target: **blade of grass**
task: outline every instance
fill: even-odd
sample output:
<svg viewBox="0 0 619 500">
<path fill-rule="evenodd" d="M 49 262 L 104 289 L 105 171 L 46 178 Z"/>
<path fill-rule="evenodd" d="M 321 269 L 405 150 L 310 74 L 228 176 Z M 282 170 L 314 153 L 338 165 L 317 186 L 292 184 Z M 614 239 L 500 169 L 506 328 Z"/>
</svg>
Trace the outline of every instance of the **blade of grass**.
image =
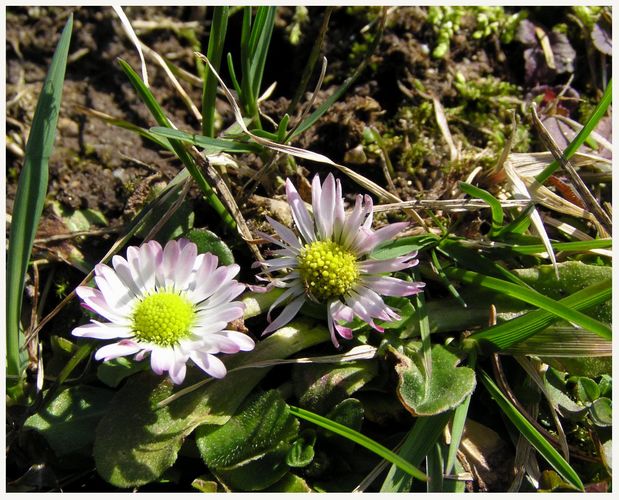
<svg viewBox="0 0 619 500">
<path fill-rule="evenodd" d="M 197 167 L 194 160 L 185 148 L 180 141 L 172 139 L 170 143 L 178 157 L 194 179 L 200 189 L 202 190 L 207 201 L 226 224 L 232 229 L 236 229 L 236 223 L 226 208 L 219 199 L 215 192 L 206 180 L 203 174 Z M 172 125 L 150 90 L 146 87 L 140 78 L 125 60 L 119 59 L 119 63 L 121 67 L 157 122 L 162 127 L 167 127 L 171 129 Z"/>
<path fill-rule="evenodd" d="M 250 40 L 250 74 L 249 76 L 252 88 L 252 94 L 256 97 L 260 95 L 260 90 L 270 43 L 275 21 L 276 7 L 270 6 L 263 6 L 258 8 Z"/>
<path fill-rule="evenodd" d="M 213 16 L 211 24 L 207 52 L 207 56 L 217 71 L 219 71 L 223 54 L 224 44 L 227 29 L 229 9 L 229 6 L 215 6 L 213 12 Z M 215 129 L 214 125 L 216 94 L 217 88 L 217 80 L 208 67 L 204 70 L 204 81 L 202 99 L 202 136 L 215 137 Z"/>
<path fill-rule="evenodd" d="M 475 285 L 494 290 L 541 308 L 567 321 L 597 334 L 603 338 L 609 339 L 612 338 L 612 332 L 609 326 L 591 317 L 565 306 L 560 301 L 556 301 L 536 291 L 502 280 L 483 275 L 475 272 L 452 268 L 448 268 L 443 270 L 447 277 L 469 285 Z"/>
<path fill-rule="evenodd" d="M 504 413 L 518 430 L 556 471 L 567 481 L 582 491 L 585 490 L 582 481 L 570 465 L 555 449 L 518 411 L 502 393 L 488 374 L 481 369 L 479 378 L 492 397 Z"/>
<path fill-rule="evenodd" d="M 451 435 L 451 440 L 449 446 L 444 472 L 447 476 L 451 475 L 455 465 L 457 454 L 462 438 L 472 395 L 468 395 L 465 399 L 454 411 L 454 415 L 452 420 Z M 468 365 L 471 369 L 475 368 L 477 356 L 473 350 L 468 360 Z"/>
<path fill-rule="evenodd" d="M 599 239 L 583 241 L 565 242 L 553 243 L 553 248 L 558 251 L 577 252 L 582 252 L 597 249 L 612 248 L 612 238 L 605 238 L 603 239 Z M 545 247 L 541 244 L 537 245 L 510 245 L 509 249 L 514 252 L 526 255 L 531 255 L 545 252 Z"/>
<path fill-rule="evenodd" d="M 491 351 L 503 351 L 523 341 L 554 323 L 557 319 L 556 314 L 541 309 L 524 314 L 519 317 L 477 332 L 468 337 L 464 342 L 480 343 L 482 347 Z M 612 280 L 608 279 L 585 288 L 559 301 L 562 306 L 578 311 L 592 307 L 609 300 L 612 295 Z"/>
<path fill-rule="evenodd" d="M 418 417 L 397 454 L 412 464 L 419 464 L 428 454 L 440 437 L 446 424 L 451 416 L 452 412 L 447 412 L 440 414 L 427 417 Z M 380 489 L 381 492 L 406 492 L 410 491 L 413 478 L 394 466 L 392 466 L 389 471 Z"/>
<path fill-rule="evenodd" d="M 150 131 L 153 135 L 186 142 L 199 147 L 208 148 L 209 153 L 217 151 L 221 152 L 240 153 L 255 153 L 261 151 L 261 148 L 255 144 L 210 137 L 196 134 L 191 134 L 171 128 L 163 127 L 152 127 Z"/>
<path fill-rule="evenodd" d="M 572 157 L 590 135 L 606 112 L 612 100 L 612 79 L 610 79 L 600 102 L 596 107 L 592 115 L 581 130 L 563 152 L 563 156 L 567 159 Z M 560 166 L 558 161 L 554 160 L 540 173 L 536 177 L 536 181 L 542 185 Z"/>
<path fill-rule="evenodd" d="M 21 373 L 20 344 L 20 330 L 19 325 L 25 277 L 39 220 L 43 210 L 48 184 L 48 162 L 53 149 L 60 106 L 62 98 L 63 85 L 73 24 L 72 13 L 66 23 L 57 46 L 37 103 L 25 151 L 25 159 L 19 179 L 14 204 L 9 237 L 9 245 L 7 258 L 6 323 L 7 358 L 7 375 L 18 378 Z"/>
<path fill-rule="evenodd" d="M 390 462 L 402 472 L 422 481 L 426 481 L 428 479 L 426 475 L 406 460 L 401 457 L 372 439 L 354 430 L 339 423 L 304 409 L 289 405 L 289 409 L 291 414 L 328 430 L 334 433 L 344 437 L 362 446 Z"/>
<path fill-rule="evenodd" d="M 490 233 L 490 237 L 495 237 L 499 232 L 503 224 L 504 217 L 503 210 L 499 201 L 487 191 L 465 182 L 460 182 L 459 185 L 460 189 L 467 194 L 473 197 L 479 198 L 487 202 L 490 207 L 492 216 L 492 227 Z"/>
</svg>

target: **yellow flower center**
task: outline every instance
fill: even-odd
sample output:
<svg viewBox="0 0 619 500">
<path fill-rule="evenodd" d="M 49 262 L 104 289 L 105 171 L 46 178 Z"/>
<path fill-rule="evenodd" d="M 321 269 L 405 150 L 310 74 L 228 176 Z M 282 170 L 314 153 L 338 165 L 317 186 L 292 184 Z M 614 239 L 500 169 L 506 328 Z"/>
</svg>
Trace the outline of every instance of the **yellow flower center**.
<svg viewBox="0 0 619 500">
<path fill-rule="evenodd" d="M 329 241 L 318 241 L 305 245 L 301 252 L 298 260 L 300 275 L 305 284 L 307 292 L 317 300 L 322 302 L 346 294 L 356 282 L 359 276 L 359 272 L 356 261 L 356 256 L 335 242 Z"/>
<path fill-rule="evenodd" d="M 190 328 L 194 320 L 195 314 L 192 304 L 178 294 L 169 292 L 158 292 L 145 298 L 134 308 L 132 329 L 136 339 L 166 347 L 172 346 L 182 339 L 188 337 L 190 333 Z"/>
</svg>

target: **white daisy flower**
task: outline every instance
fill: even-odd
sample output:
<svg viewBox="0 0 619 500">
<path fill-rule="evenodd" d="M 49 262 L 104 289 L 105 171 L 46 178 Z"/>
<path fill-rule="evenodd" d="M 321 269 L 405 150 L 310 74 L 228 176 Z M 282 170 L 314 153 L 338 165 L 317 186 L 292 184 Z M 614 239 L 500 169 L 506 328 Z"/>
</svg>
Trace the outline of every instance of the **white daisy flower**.
<svg viewBox="0 0 619 500">
<path fill-rule="evenodd" d="M 269 322 L 271 310 L 281 304 L 286 304 L 279 316 L 271 322 L 264 333 L 269 333 L 288 323 L 297 313 L 307 300 L 326 305 L 328 324 L 334 346 L 339 347 L 336 332 L 342 337 L 348 339 L 352 338 L 352 330 L 339 323 L 351 321 L 355 315 L 379 332 L 385 331 L 374 320 L 392 321 L 399 319 L 398 314 L 385 304 L 380 295 L 395 296 L 406 296 L 419 293 L 424 286 L 422 282 L 409 282 L 385 275 L 417 265 L 416 252 L 401 257 L 379 260 L 369 258 L 369 254 L 381 243 L 390 240 L 407 226 L 407 222 L 390 224 L 376 231 L 371 230 L 373 215 L 373 203 L 369 196 L 357 195 L 354 208 L 351 212 L 345 213 L 340 181 L 329 174 L 322 186 L 317 174 L 312 181 L 312 199 L 313 217 L 308 211 L 290 179 L 286 180 L 286 192 L 298 234 L 271 218 L 267 217 L 281 241 L 264 233 L 259 235 L 282 248 L 272 252 L 276 257 L 263 263 L 269 270 L 283 272 L 274 285 L 288 289 L 273 304 L 268 316 Z"/>
<path fill-rule="evenodd" d="M 127 247 L 127 259 L 115 255 L 112 260 L 113 269 L 103 264 L 95 266 L 96 288 L 80 286 L 76 291 L 84 306 L 105 318 L 108 322 L 94 320 L 73 330 L 72 335 L 107 340 L 120 339 L 99 349 L 94 356 L 98 360 L 107 360 L 135 354 L 135 360 L 142 360 L 149 352 L 152 370 L 160 376 L 165 371 L 176 385 L 182 383 L 186 373 L 186 364 L 189 359 L 209 375 L 220 379 L 226 375 L 225 365 L 214 355 L 218 353 L 233 353 L 252 350 L 255 344 L 250 337 L 239 332 L 226 329 L 228 323 L 242 317 L 244 310 L 242 302 L 232 300 L 244 291 L 245 286 L 232 278 L 240 271 L 237 264 L 217 267 L 218 257 L 209 253 L 197 255 L 197 245 L 184 239 L 168 242 L 164 249 L 157 241 L 150 241 L 138 247 Z"/>
</svg>

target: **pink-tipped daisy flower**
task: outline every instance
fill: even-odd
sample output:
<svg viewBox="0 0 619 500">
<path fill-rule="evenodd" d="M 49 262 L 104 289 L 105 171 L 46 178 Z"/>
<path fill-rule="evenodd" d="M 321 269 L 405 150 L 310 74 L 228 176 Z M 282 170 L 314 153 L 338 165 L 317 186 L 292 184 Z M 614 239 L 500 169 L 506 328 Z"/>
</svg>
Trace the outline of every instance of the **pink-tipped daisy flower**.
<svg viewBox="0 0 619 500">
<path fill-rule="evenodd" d="M 207 253 L 198 255 L 196 245 L 188 240 L 168 241 L 164 249 L 157 241 L 150 241 L 138 247 L 127 247 L 127 259 L 115 255 L 112 260 L 113 269 L 106 265 L 97 265 L 95 269 L 96 288 L 81 286 L 76 290 L 85 307 L 103 317 L 107 322 L 94 320 L 73 330 L 74 336 L 116 341 L 98 349 L 94 358 L 105 361 L 124 356 L 135 355 L 135 360 L 140 360 L 150 353 L 151 368 L 157 375 L 167 371 L 173 383 L 182 384 L 186 373 L 186 364 L 190 360 L 212 377 L 221 378 L 226 375 L 226 367 L 214 354 L 252 350 L 255 344 L 249 336 L 226 328 L 230 322 L 242 317 L 245 306 L 239 301 L 233 301 L 246 287 L 232 278 L 239 272 L 239 265 L 218 266 L 217 256 Z"/>
<path fill-rule="evenodd" d="M 267 216 L 280 240 L 261 232 L 261 237 L 281 247 L 273 252 L 275 257 L 263 263 L 269 271 L 281 272 L 274 285 L 287 288 L 273 304 L 268 314 L 280 304 L 286 304 L 279 316 L 270 323 L 264 333 L 269 333 L 287 324 L 298 312 L 307 300 L 326 305 L 328 325 L 334 345 L 339 347 L 336 332 L 345 339 L 352 339 L 352 330 L 342 324 L 350 321 L 356 316 L 381 333 L 384 329 L 375 324 L 375 320 L 391 321 L 399 319 L 398 314 L 383 302 L 381 295 L 402 297 L 419 293 L 424 286 L 422 282 L 410 282 L 389 276 L 390 273 L 417 265 L 416 252 L 400 257 L 380 260 L 370 258 L 369 254 L 380 244 L 390 240 L 408 226 L 407 222 L 390 224 L 375 231 L 371 228 L 373 217 L 373 203 L 369 196 L 357 195 L 354 207 L 349 213 L 345 212 L 340 182 L 330 173 L 322 186 L 317 174 L 312 181 L 312 216 L 308 211 L 291 181 L 287 178 L 286 185 L 287 197 L 298 233 Z"/>
</svg>

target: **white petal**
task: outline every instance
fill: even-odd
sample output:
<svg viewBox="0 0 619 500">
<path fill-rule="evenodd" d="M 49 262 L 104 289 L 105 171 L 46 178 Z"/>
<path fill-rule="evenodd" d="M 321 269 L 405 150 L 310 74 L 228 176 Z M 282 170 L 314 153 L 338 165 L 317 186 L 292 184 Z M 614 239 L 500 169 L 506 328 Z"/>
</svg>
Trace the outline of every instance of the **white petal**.
<svg viewBox="0 0 619 500">
<path fill-rule="evenodd" d="M 127 260 L 120 256 L 116 255 L 112 257 L 112 263 L 117 274 L 127 288 L 129 288 L 135 296 L 140 296 L 145 290 L 140 289 L 140 285 L 133 274 L 132 269 Z"/>
<path fill-rule="evenodd" d="M 174 286 L 176 290 L 183 290 L 186 288 L 187 282 L 192 273 L 197 255 L 197 246 L 193 243 L 182 240 L 187 243 L 183 243 L 179 244 L 180 251 L 176 267 L 175 267 L 173 276 Z"/>
<path fill-rule="evenodd" d="M 336 198 L 335 179 L 333 175 L 329 174 L 322 186 L 321 192 L 316 203 L 314 203 L 314 196 L 313 200 L 314 217 L 320 238 L 320 239 L 325 240 L 331 239 L 333 232 L 333 227 L 335 215 L 335 206 Z M 320 183 L 317 175 L 314 177 L 313 188 Z"/>
<path fill-rule="evenodd" d="M 110 340 L 116 338 L 129 338 L 133 337 L 133 332 L 126 326 L 118 325 L 110 323 L 101 323 L 92 319 L 92 322 L 73 329 L 72 335 L 79 337 L 83 337 Z"/>
<path fill-rule="evenodd" d="M 366 276 L 361 278 L 361 283 L 381 295 L 396 296 L 409 296 L 420 292 L 425 285 L 423 282 L 410 282 L 388 276 Z"/>
<path fill-rule="evenodd" d="M 297 236 L 291 229 L 287 227 L 275 220 L 268 216 L 265 217 L 269 223 L 275 230 L 280 238 L 288 245 L 293 248 L 301 248 L 301 245 Z"/>
<path fill-rule="evenodd" d="M 296 315 L 301 308 L 305 301 L 305 296 L 300 296 L 291 302 L 287 305 L 276 319 L 264 330 L 263 335 L 269 333 L 278 329 L 282 327 L 292 320 Z"/>
<path fill-rule="evenodd" d="M 290 298 L 294 298 L 304 293 L 304 289 L 301 283 L 297 283 L 291 284 L 291 287 L 280 295 L 271 305 L 268 311 L 267 315 L 267 319 L 270 323 L 271 319 L 271 313 L 278 305 L 283 303 Z"/>
<path fill-rule="evenodd" d="M 173 383 L 179 385 L 184 381 L 186 373 L 186 360 L 181 357 L 177 357 L 175 362 L 173 363 L 168 372 L 169 376 Z"/>
<path fill-rule="evenodd" d="M 106 345 L 97 350 L 95 357 L 96 360 L 102 360 L 106 361 L 120 357 L 127 356 L 136 353 L 142 348 L 139 344 L 126 340 L 121 340 L 120 342 L 113 344 Z"/>
<path fill-rule="evenodd" d="M 108 305 L 121 314 L 126 314 L 129 312 L 128 305 L 135 297 L 129 288 L 127 288 L 123 282 L 118 276 L 114 270 L 107 266 L 99 263 L 95 268 L 95 281 L 99 289 L 102 293 Z"/>
<path fill-rule="evenodd" d="M 311 242 L 316 241 L 316 238 L 312 220 L 305 206 L 303 201 L 299 195 L 291 181 L 287 178 L 286 183 L 286 189 L 288 202 L 291 207 L 293 218 L 299 231 L 306 242 Z"/>
<path fill-rule="evenodd" d="M 412 267 L 418 264 L 418 260 L 414 259 L 416 253 L 414 253 L 409 255 L 390 259 L 376 260 L 370 259 L 358 262 L 358 265 L 361 271 L 368 274 L 376 274 L 394 272 Z"/>
<path fill-rule="evenodd" d="M 342 233 L 344 229 L 346 217 L 345 216 L 344 202 L 342 194 L 341 182 L 337 178 L 336 183 L 335 207 L 334 212 L 333 237 L 333 241 L 338 242 L 341 240 Z"/>
<path fill-rule="evenodd" d="M 372 232 L 366 240 L 362 242 L 360 241 L 357 246 L 357 251 L 362 254 L 371 252 L 377 245 L 383 242 L 391 240 L 399 233 L 409 226 L 409 223 L 405 222 L 397 223 L 390 224 L 376 231 Z"/>
<path fill-rule="evenodd" d="M 210 354 L 202 352 L 195 351 L 190 354 L 190 357 L 196 365 L 208 374 L 215 378 L 224 378 L 227 372 L 225 365 L 216 357 Z"/>
<path fill-rule="evenodd" d="M 115 311 L 111 305 L 106 302 L 105 298 L 101 292 L 94 288 L 79 286 L 77 290 L 78 295 L 82 298 L 84 306 L 109 320 L 114 323 L 124 325 L 129 325 L 129 319 L 125 316 Z"/>
<path fill-rule="evenodd" d="M 169 348 L 153 347 L 151 354 L 151 368 L 156 374 L 161 375 L 164 371 L 168 371 L 175 361 L 175 357 L 173 349 Z"/>
</svg>

